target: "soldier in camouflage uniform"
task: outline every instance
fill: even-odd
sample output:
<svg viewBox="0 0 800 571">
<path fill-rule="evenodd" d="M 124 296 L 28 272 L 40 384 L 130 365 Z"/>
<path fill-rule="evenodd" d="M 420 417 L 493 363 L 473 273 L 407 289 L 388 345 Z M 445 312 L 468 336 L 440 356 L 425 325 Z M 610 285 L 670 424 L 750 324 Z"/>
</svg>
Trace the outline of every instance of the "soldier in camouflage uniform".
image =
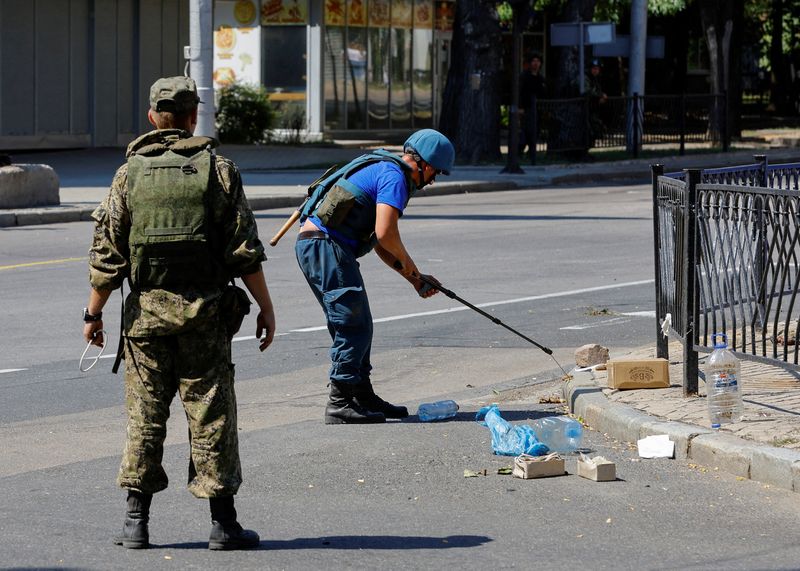
<svg viewBox="0 0 800 571">
<path fill-rule="evenodd" d="M 191 451 L 188 488 L 197 497 L 210 499 L 212 527 L 209 543 L 210 549 L 234 549 L 258 546 L 259 536 L 238 524 L 233 499 L 242 481 L 238 449 L 236 404 L 230 342 L 250 304 L 244 291 L 225 284 L 239 276 L 258 305 L 257 328 L 261 352 L 271 344 L 275 329 L 274 311 L 260 262 L 266 259 L 255 221 L 244 194 L 238 169 L 232 162 L 210 152 L 217 143 L 213 138 L 191 136 L 197 123 L 198 97 L 194 81 L 184 77 L 161 78 L 151 87 L 148 119 L 157 129 L 132 141 L 127 151 L 128 162 L 117 171 L 108 196 L 94 212 L 95 228 L 89 259 L 91 291 L 85 314 L 84 338 L 97 345 L 103 345 L 102 310 L 112 291 L 128 280 L 132 286 L 123 308 L 126 407 L 128 415 L 127 438 L 117 483 L 129 492 L 123 533 L 114 540 L 128 549 L 149 547 L 149 508 L 153 494 L 166 488 L 169 482 L 161 463 L 170 404 L 176 392 L 180 395 L 189 425 Z"/>
</svg>

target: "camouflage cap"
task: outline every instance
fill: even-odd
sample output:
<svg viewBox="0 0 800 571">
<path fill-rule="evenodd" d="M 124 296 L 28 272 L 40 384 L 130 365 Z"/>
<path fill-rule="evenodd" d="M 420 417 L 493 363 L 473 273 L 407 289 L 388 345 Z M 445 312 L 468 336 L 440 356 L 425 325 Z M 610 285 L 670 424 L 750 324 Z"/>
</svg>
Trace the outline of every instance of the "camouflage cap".
<svg viewBox="0 0 800 571">
<path fill-rule="evenodd" d="M 201 102 L 197 94 L 196 82 L 192 78 L 181 76 L 160 78 L 151 86 L 149 99 L 151 109 L 157 112 L 166 111 L 176 113 L 183 113 L 191 111 Z"/>
</svg>

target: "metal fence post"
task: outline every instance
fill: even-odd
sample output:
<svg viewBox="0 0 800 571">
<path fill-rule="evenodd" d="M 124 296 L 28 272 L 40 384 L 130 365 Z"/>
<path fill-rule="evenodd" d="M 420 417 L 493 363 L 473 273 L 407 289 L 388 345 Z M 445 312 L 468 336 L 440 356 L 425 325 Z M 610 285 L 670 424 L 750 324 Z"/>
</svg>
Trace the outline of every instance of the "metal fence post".
<svg viewBox="0 0 800 571">
<path fill-rule="evenodd" d="M 655 274 L 655 302 L 656 324 L 656 357 L 669 359 L 668 338 L 661 331 L 661 324 L 665 317 L 662 288 L 661 267 L 661 249 L 660 230 L 661 226 L 658 193 L 658 177 L 663 175 L 664 171 L 663 165 L 659 164 L 651 164 L 653 201 L 654 258 Z"/>
<path fill-rule="evenodd" d="M 680 138 L 680 148 L 679 153 L 682 157 L 685 153 L 686 125 L 686 97 L 685 93 L 682 93 L 680 99 L 680 116 L 679 120 Z"/>
<path fill-rule="evenodd" d="M 591 112 L 590 99 L 588 95 L 583 95 L 583 110 L 585 127 L 584 128 L 584 143 L 587 154 L 589 149 L 594 146 L 594 138 L 592 130 Z"/>
<path fill-rule="evenodd" d="M 759 179 L 758 183 L 760 187 L 768 188 L 768 159 L 766 154 L 757 154 L 753 156 L 754 160 L 759 164 Z"/>
<path fill-rule="evenodd" d="M 695 349 L 697 316 L 698 306 L 696 276 L 696 202 L 697 192 L 696 187 L 701 179 L 701 169 L 685 169 L 686 189 L 684 207 L 684 255 L 683 282 L 680 286 L 684 301 L 682 305 L 683 313 L 683 323 L 685 324 L 683 354 L 683 396 L 697 395 L 698 391 L 698 355 Z"/>
<path fill-rule="evenodd" d="M 723 91 L 722 95 L 721 116 L 722 114 L 721 120 L 722 138 L 723 152 L 728 152 L 729 148 L 729 136 L 728 113 L 728 91 Z"/>
<path fill-rule="evenodd" d="M 632 114 L 633 112 L 632 121 L 633 154 L 634 158 L 638 158 L 640 142 L 639 139 L 639 94 L 634 92 L 633 97 Z"/>
<path fill-rule="evenodd" d="M 755 282 L 758 288 L 756 295 L 758 325 L 763 331 L 766 326 L 766 291 L 762 284 L 765 278 L 766 270 L 766 234 L 763 198 L 755 200 L 756 214 L 756 225 L 752 236 L 755 243 Z M 754 155 L 754 160 L 759 163 L 759 167 L 757 184 L 764 188 L 768 188 L 768 160 L 765 154 Z"/>
<path fill-rule="evenodd" d="M 529 127 L 531 131 L 531 135 L 532 141 L 529 142 L 530 148 L 530 152 L 531 164 L 535 166 L 537 157 L 538 133 L 539 124 L 538 115 L 538 103 L 536 94 L 534 92 L 530 107 L 530 111 L 532 115 L 530 119 L 532 123 Z"/>
</svg>

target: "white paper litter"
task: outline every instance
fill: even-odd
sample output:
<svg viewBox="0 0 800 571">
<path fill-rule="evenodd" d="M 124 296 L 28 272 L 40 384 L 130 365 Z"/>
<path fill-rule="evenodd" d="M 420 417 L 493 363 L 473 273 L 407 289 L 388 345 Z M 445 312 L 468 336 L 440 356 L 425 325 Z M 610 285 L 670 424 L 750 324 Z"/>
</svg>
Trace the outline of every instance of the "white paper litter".
<svg viewBox="0 0 800 571">
<path fill-rule="evenodd" d="M 637 441 L 638 453 L 641 458 L 670 458 L 674 457 L 675 443 L 669 440 L 669 435 L 652 435 Z"/>
</svg>

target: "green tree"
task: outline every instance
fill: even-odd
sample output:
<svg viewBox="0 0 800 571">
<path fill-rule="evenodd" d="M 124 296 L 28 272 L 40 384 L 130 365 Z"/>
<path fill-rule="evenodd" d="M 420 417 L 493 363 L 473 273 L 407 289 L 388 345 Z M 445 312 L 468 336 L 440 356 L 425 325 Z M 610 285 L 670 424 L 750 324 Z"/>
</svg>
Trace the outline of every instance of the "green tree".
<svg viewBox="0 0 800 571">
<path fill-rule="evenodd" d="M 484 0 L 457 0 L 452 45 L 452 56 L 442 103 L 442 109 L 439 128 L 453 142 L 458 160 L 472 164 L 485 160 L 496 161 L 500 159 L 500 95 L 501 73 L 501 32 L 495 4 Z"/>
</svg>

